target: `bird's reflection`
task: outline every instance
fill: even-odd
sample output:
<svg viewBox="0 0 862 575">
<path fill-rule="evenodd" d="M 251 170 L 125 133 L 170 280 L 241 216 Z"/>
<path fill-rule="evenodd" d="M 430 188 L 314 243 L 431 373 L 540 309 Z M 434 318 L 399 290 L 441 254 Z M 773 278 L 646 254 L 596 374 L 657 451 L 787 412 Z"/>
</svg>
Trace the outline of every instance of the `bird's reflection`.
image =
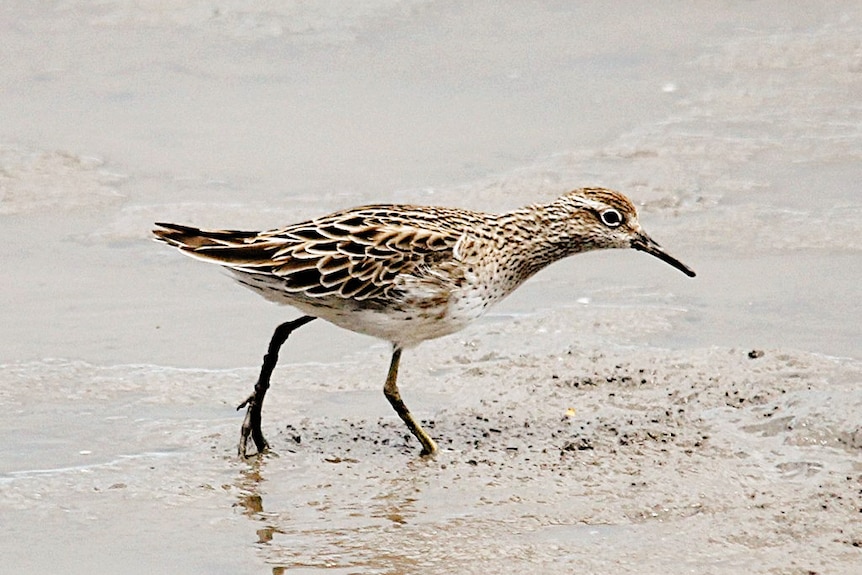
<svg viewBox="0 0 862 575">
<path fill-rule="evenodd" d="M 412 572 L 418 558 L 408 556 L 397 542 L 415 528 L 414 523 L 423 521 L 423 495 L 433 474 L 426 463 L 407 464 L 402 473 L 382 476 L 380 465 L 371 458 L 353 459 L 319 458 L 307 471 L 311 474 L 295 473 L 281 477 L 282 468 L 277 465 L 267 470 L 267 464 L 275 464 L 265 456 L 243 463 L 236 478 L 237 497 L 235 507 L 253 522 L 257 538 L 256 544 L 267 563 L 273 566 L 273 574 L 283 573 L 299 567 L 332 568 L 374 568 L 385 566 L 390 570 L 399 565 L 405 569 L 391 572 Z M 268 494 L 284 509 L 267 509 L 263 498 Z M 268 483 L 267 472 L 278 473 L 280 483 Z M 379 544 L 368 544 L 376 539 Z"/>
<path fill-rule="evenodd" d="M 265 513 L 261 489 L 261 485 L 266 481 L 262 474 L 263 458 L 257 458 L 250 461 L 240 473 L 236 483 L 238 494 L 235 506 L 241 508 L 243 515 L 257 521 L 264 522 L 265 526 L 257 529 L 258 544 L 269 544 L 272 540 L 275 533 L 281 532 L 279 528 L 271 524 L 271 518 Z"/>
</svg>

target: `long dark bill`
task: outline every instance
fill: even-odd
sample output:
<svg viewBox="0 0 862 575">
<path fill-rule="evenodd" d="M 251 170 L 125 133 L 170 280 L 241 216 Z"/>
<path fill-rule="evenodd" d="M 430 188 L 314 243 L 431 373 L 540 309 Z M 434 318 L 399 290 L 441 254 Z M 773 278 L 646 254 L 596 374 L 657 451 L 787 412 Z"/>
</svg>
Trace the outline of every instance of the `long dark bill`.
<svg viewBox="0 0 862 575">
<path fill-rule="evenodd" d="M 696 273 L 690 268 L 663 250 L 662 247 L 645 234 L 640 234 L 637 238 L 632 240 L 631 247 L 637 250 L 642 251 L 654 256 L 681 271 L 690 277 L 695 277 Z"/>
</svg>

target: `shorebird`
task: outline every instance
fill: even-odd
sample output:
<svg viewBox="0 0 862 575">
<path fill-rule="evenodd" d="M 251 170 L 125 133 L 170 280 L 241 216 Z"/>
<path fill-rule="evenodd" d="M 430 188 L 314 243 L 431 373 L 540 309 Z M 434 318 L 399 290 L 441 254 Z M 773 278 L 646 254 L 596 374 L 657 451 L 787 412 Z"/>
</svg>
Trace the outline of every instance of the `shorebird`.
<svg viewBox="0 0 862 575">
<path fill-rule="evenodd" d="M 383 391 L 387 400 L 422 446 L 421 456 L 433 455 L 438 449 L 436 443 L 407 409 L 396 383 L 402 350 L 461 330 L 543 268 L 562 258 L 586 251 L 610 248 L 631 248 L 651 254 L 693 278 L 696 273 L 664 250 L 641 229 L 633 203 L 621 193 L 602 188 L 583 188 L 566 193 L 548 204 L 535 204 L 496 215 L 454 208 L 403 205 L 370 205 L 340 211 L 308 221 L 266 231 L 205 230 L 171 223 L 156 223 L 155 237 L 190 256 L 227 267 L 238 282 L 274 302 L 291 305 L 305 315 L 276 327 L 253 392 L 236 409 L 247 408 L 237 449 L 241 457 L 248 457 L 248 438 L 252 439 L 259 454 L 270 448 L 261 430 L 262 406 L 281 347 L 293 331 L 319 317 L 340 327 L 389 341 L 394 347 Z"/>
</svg>

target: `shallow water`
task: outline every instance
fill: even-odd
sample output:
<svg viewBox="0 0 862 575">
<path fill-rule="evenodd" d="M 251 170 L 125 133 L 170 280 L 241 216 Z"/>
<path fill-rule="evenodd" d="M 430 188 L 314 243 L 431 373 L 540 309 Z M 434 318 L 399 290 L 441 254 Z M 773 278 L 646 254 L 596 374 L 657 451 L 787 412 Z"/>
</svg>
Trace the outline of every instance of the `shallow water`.
<svg viewBox="0 0 862 575">
<path fill-rule="evenodd" d="M 492 573 L 541 568 L 567 572 L 853 572 L 859 560 L 860 408 L 860 182 L 862 178 L 862 9 L 850 1 L 791 7 L 774 2 L 687 5 L 685 10 L 632 5 L 623 10 L 584 4 L 380 2 L 274 4 L 253 11 L 241 3 L 7 2 L 0 23 L 6 61 L 0 72 L 0 256 L 6 281 L 0 283 L 0 404 L 3 408 L 0 477 L 3 569 L 13 572 L 352 573 Z M 295 335 L 283 354 L 263 423 L 277 454 L 250 465 L 234 458 L 239 402 L 247 393 L 273 326 L 294 313 L 266 303 L 222 274 L 148 241 L 152 221 L 168 220 L 213 227 L 268 228 L 366 202 L 446 204 L 495 211 L 543 200 L 581 185 L 602 185 L 626 191 L 640 206 L 642 224 L 661 244 L 699 273 L 693 280 L 640 253 L 594 253 L 560 262 L 537 276 L 475 326 L 406 354 L 401 377 L 405 398 L 446 449 L 437 462 L 420 462 L 379 391 L 388 359 L 387 345 L 315 322 Z"/>
</svg>

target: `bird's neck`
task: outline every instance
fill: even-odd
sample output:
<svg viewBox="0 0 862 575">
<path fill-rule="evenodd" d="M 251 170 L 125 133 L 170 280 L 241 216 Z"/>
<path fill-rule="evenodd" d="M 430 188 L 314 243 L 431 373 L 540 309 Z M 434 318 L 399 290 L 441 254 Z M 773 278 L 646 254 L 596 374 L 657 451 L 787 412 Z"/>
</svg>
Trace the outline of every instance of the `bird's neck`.
<svg viewBox="0 0 862 575">
<path fill-rule="evenodd" d="M 505 243 L 502 248 L 513 254 L 506 265 L 511 265 L 523 281 L 554 262 L 574 254 L 594 249 L 588 237 L 579 234 L 578 213 L 562 209 L 554 203 L 533 205 L 513 210 L 497 216 L 495 225 L 504 232 Z"/>
</svg>

